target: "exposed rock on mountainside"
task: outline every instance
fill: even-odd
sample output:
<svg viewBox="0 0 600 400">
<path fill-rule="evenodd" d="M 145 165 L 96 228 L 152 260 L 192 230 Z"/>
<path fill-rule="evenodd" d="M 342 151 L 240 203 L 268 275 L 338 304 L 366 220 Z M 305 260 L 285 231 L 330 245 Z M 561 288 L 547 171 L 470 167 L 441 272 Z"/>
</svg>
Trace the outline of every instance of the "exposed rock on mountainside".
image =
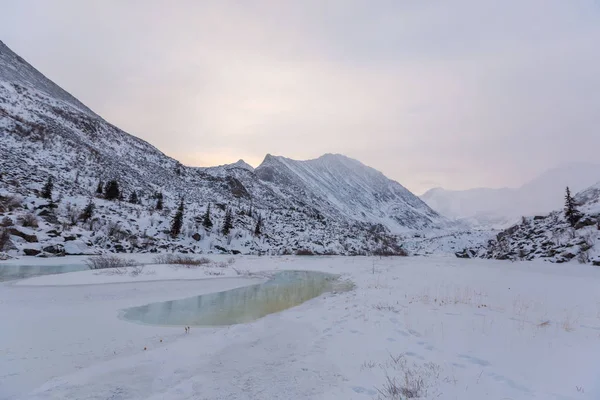
<svg viewBox="0 0 600 400">
<path fill-rule="evenodd" d="M 474 248 L 469 248 L 456 253 L 457 257 L 469 258 L 474 257 L 492 258 L 504 260 L 531 260 L 539 258 L 552 262 L 561 263 L 575 259 L 582 263 L 591 263 L 595 265 L 600 265 L 600 201 L 600 183 L 581 192 L 574 197 L 582 215 L 572 227 L 565 218 L 563 211 L 556 211 L 546 215 L 530 217 L 523 217 L 521 222 L 499 233 L 495 239 L 489 241 L 486 245 Z"/>
<path fill-rule="evenodd" d="M 124 132 L 110 124 L 40 73 L 0 42 L 0 212 L 6 226 L 1 228 L 5 238 L 0 249 L 21 254 L 81 254 L 106 250 L 121 252 L 137 252 L 174 250 L 188 252 L 294 253 L 301 250 L 319 254 L 364 254 L 376 252 L 399 253 L 401 248 L 394 233 L 414 229 L 431 229 L 450 226 L 448 222 L 402 186 L 375 170 L 347 157 L 329 154 L 314 160 L 298 161 L 268 155 L 256 170 L 242 160 L 233 164 L 206 168 L 188 167 L 165 155 L 148 143 Z M 173 234 L 170 224 L 180 198 L 184 199 L 184 218 L 181 233 Z M 108 181 L 117 181 L 120 197 L 108 201 L 102 192 Z M 228 212 L 232 217 L 233 229 L 227 234 L 222 233 L 222 224 Z M 42 197 L 42 189 L 49 179 L 54 183 L 50 199 Z M 209 207 L 211 225 L 204 222 Z"/>
</svg>

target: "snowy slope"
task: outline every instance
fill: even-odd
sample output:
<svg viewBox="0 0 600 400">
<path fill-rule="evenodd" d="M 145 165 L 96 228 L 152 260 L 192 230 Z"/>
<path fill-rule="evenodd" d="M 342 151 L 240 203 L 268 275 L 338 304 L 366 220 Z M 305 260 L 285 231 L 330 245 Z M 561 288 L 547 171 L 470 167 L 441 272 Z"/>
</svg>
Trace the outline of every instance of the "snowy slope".
<svg viewBox="0 0 600 400">
<path fill-rule="evenodd" d="M 0 43 L 0 81 L 9 82 L 22 86 L 33 87 L 53 98 L 60 101 L 65 102 L 83 112 L 92 116 L 96 115 L 92 111 L 71 95 L 54 83 L 48 79 L 5 45 L 1 40 Z"/>
<path fill-rule="evenodd" d="M 23 243 L 23 235 L 12 234 L 12 251 L 21 252 L 27 247 L 36 252 L 51 244 L 57 244 L 74 229 L 88 247 L 85 252 L 95 248 L 116 251 L 157 251 L 172 249 L 200 252 L 238 251 L 247 253 L 290 252 L 305 249 L 320 253 L 364 254 L 382 246 L 398 247 L 392 233 L 409 229 L 439 228 L 448 226 L 448 222 L 400 185 L 377 171 L 347 157 L 331 155 L 304 162 L 269 156 L 256 171 L 242 160 L 232 164 L 208 168 L 188 167 L 167 156 L 148 143 L 119 129 L 92 112 L 2 44 L 0 82 L 0 202 L 0 212 L 14 211 L 7 223 L 18 225 L 25 214 L 32 213 L 40 217 L 39 227 L 28 233 L 37 235 L 38 242 Z M 139 204 L 103 201 L 95 192 L 99 182 L 106 182 L 112 179 L 118 180 L 125 201 L 134 190 L 140 200 Z M 169 237 L 170 221 L 180 197 L 184 197 L 185 211 L 182 235 L 174 239 Z M 53 199 L 59 206 L 42 216 L 42 208 L 48 208 L 47 201 L 40 199 L 40 189 L 50 176 L 54 179 L 55 187 Z M 97 215 L 92 223 L 84 225 L 77 218 L 90 198 L 97 204 Z M 227 237 L 219 234 L 227 208 L 234 214 L 234 230 Z M 208 205 L 212 204 L 213 228 L 206 230 L 199 224 Z M 155 210 L 157 193 L 162 193 L 165 199 L 165 210 Z M 258 237 L 253 234 L 259 217 L 263 218 L 262 232 Z M 19 197 L 19 207 L 8 211 L 15 195 Z"/>
<path fill-rule="evenodd" d="M 396 232 L 407 228 L 419 229 L 444 226 L 447 222 L 418 198 L 398 183 L 385 177 L 382 173 L 355 160 L 339 154 L 326 154 L 316 159 L 304 161 L 299 161 L 277 156 L 267 155 L 262 164 L 256 168 L 256 173 L 260 179 L 272 183 L 289 196 L 304 198 L 324 212 L 327 216 L 354 219 L 365 222 L 381 224 Z"/>
<path fill-rule="evenodd" d="M 600 214 L 600 181 L 575 195 L 575 200 L 580 206 L 581 211 L 591 214 Z"/>
<path fill-rule="evenodd" d="M 594 184 L 600 180 L 600 164 L 574 163 L 547 171 L 533 180 L 518 188 L 507 188 L 497 189 L 481 188 L 458 191 L 447 190 L 440 188 L 431 189 L 421 196 L 422 200 L 439 213 L 450 218 L 466 219 L 477 225 L 491 227 L 506 226 L 514 222 L 522 216 L 526 216 L 546 213 L 561 207 L 565 188 L 569 186 L 573 194 Z"/>
</svg>

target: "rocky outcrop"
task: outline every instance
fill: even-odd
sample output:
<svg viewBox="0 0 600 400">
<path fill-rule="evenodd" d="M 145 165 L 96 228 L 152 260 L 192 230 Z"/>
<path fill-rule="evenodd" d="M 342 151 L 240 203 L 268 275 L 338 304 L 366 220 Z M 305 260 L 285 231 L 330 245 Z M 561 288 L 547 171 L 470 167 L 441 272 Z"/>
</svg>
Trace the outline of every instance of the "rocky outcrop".
<svg viewBox="0 0 600 400">
<path fill-rule="evenodd" d="M 584 214 L 577 224 L 572 228 L 565 220 L 562 212 L 554 212 L 543 218 L 539 216 L 526 218 L 524 217 L 521 222 L 499 233 L 494 240 L 490 240 L 484 248 L 472 249 L 466 249 L 462 252 L 456 253 L 457 257 L 463 257 L 476 253 L 478 257 L 505 260 L 528 260 L 541 259 L 552 262 L 559 263 L 569 262 L 574 259 L 582 263 L 589 263 L 596 265 L 596 256 L 600 251 L 597 247 L 600 242 L 600 232 L 597 228 L 598 214 Z"/>
</svg>

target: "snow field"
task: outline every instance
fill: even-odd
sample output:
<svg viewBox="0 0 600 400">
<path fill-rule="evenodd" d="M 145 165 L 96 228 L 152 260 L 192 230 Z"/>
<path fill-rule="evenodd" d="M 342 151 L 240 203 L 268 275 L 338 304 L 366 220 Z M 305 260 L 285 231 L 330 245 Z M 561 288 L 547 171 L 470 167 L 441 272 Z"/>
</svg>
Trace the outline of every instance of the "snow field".
<svg viewBox="0 0 600 400">
<path fill-rule="evenodd" d="M 143 326 L 118 319 L 119 309 L 226 289 L 257 282 L 246 278 L 211 278 L 200 268 L 170 281 L 165 280 L 181 272 L 166 266 L 150 266 L 163 281 L 145 281 L 109 282 L 112 277 L 87 271 L 4 283 L 0 292 L 0 314 L 4 328 L 0 334 L 0 371 L 0 398 L 241 399 L 383 399 L 390 382 L 401 390 L 417 390 L 422 399 L 583 399 L 600 397 L 598 380 L 600 345 L 600 271 L 588 266 L 459 259 L 442 257 L 416 258 L 318 257 L 238 257 L 225 276 L 241 273 L 288 269 L 315 270 L 339 274 L 355 283 L 353 291 L 327 294 L 280 313 L 273 314 L 249 324 L 213 328 L 193 327 L 188 335 L 182 328 Z"/>
</svg>

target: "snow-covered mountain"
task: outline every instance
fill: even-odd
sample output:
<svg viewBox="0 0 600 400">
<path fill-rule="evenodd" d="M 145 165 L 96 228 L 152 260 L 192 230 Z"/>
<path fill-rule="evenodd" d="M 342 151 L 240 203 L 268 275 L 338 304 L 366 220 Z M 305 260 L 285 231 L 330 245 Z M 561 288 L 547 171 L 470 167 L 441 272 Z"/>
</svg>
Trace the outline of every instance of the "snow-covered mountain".
<svg viewBox="0 0 600 400">
<path fill-rule="evenodd" d="M 278 156 L 267 155 L 263 163 L 254 170 L 259 179 L 272 185 L 288 197 L 299 198 L 317 208 L 330 218 L 352 219 L 364 222 L 382 224 L 393 231 L 430 228 L 444 224 L 439 215 L 400 184 L 385 177 L 382 173 L 355 160 L 339 154 L 326 154 L 316 159 L 300 161 Z"/>
<path fill-rule="evenodd" d="M 167 156 L 148 143 L 113 126 L 48 79 L 0 42 L 0 206 L 15 251 L 42 250 L 50 244 L 61 244 L 67 236 L 77 238 L 78 248 L 132 251 L 157 251 L 167 249 L 191 251 L 292 252 L 305 249 L 320 253 L 363 254 L 377 250 L 397 251 L 399 247 L 394 233 L 414 229 L 432 229 L 449 226 L 449 222 L 399 184 L 355 160 L 339 155 L 326 155 L 315 160 L 297 161 L 268 155 L 256 170 L 243 161 L 216 167 L 188 167 Z M 118 180 L 125 201 L 134 191 L 139 200 L 135 205 L 124 201 L 107 201 L 95 193 L 98 183 Z M 175 238 L 169 236 L 169 225 L 180 197 L 185 201 L 183 232 Z M 93 223 L 82 223 L 77 217 L 90 199 L 97 205 Z M 53 205 L 40 198 L 40 190 L 50 176 L 54 180 Z M 228 236 L 218 233 L 227 210 L 232 211 L 234 228 Z M 210 204 L 214 228 L 205 229 L 201 224 L 202 216 Z M 38 219 L 38 227 L 22 226 L 26 213 Z M 164 198 L 164 210 L 155 209 L 159 192 Z M 259 216 L 262 220 L 261 234 L 254 235 Z M 27 235 L 37 238 L 28 242 Z"/>
<path fill-rule="evenodd" d="M 600 214 L 600 181 L 575 195 L 575 200 L 580 206 L 580 210 L 588 214 Z"/>
<path fill-rule="evenodd" d="M 531 181 L 518 188 L 507 188 L 495 189 L 483 188 L 455 191 L 438 188 L 432 189 L 420 196 L 432 209 L 449 218 L 465 220 L 475 226 L 488 227 L 505 227 L 517 221 L 520 217 L 547 213 L 558 208 L 562 205 L 565 187 L 569 186 L 574 194 L 600 181 L 600 164 L 580 163 L 573 163 L 547 171 Z"/>
</svg>

